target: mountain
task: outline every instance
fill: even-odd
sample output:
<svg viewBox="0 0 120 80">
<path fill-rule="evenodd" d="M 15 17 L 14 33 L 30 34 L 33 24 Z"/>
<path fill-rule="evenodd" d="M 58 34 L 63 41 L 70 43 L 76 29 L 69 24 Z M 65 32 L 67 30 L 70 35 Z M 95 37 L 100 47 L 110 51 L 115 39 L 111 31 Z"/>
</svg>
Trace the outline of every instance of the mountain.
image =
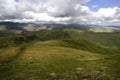
<svg viewBox="0 0 120 80">
<path fill-rule="evenodd" d="M 20 34 L 33 31 L 46 30 L 62 30 L 72 28 L 76 29 L 87 30 L 88 27 L 83 25 L 77 24 L 58 24 L 54 23 L 50 24 L 51 23 L 45 23 L 47 24 L 44 23 L 40 24 L 42 23 L 37 24 L 39 23 L 25 23 L 11 22 L 0 22 L 0 31 L 1 35 L 4 35 L 5 33 L 14 34 Z"/>
<path fill-rule="evenodd" d="M 10 31 L 11 30 L 15 32 L 16 31 L 23 33 L 25 33 L 31 31 L 47 30 L 62 30 L 69 29 L 80 30 L 84 31 L 99 32 L 119 32 L 120 31 L 120 27 L 118 26 L 106 26 L 94 25 L 90 25 L 86 24 L 88 25 L 76 24 L 63 24 L 49 23 L 25 23 L 11 22 L 0 22 L 0 24 L 1 30 L 0 31 L 5 31 L 4 30 L 4 29 L 5 28 Z M 3 25 L 5 27 L 3 29 Z"/>
<path fill-rule="evenodd" d="M 27 25 L 27 23 L 23 23 L 15 22 L 0 22 L 0 26 L 3 25 L 9 27 L 16 27 L 23 26 Z"/>
<path fill-rule="evenodd" d="M 19 23 L 5 23 L 0 26 L 1 31 L 0 32 L 0 80 L 86 80 L 84 79 L 91 80 L 111 80 L 109 79 L 117 80 L 119 79 L 120 71 L 119 65 L 120 57 L 120 32 L 100 32 L 88 31 L 95 28 L 91 27 L 87 26 L 89 25 L 71 24 L 47 24 Z M 20 31 L 21 29 L 24 33 L 19 34 L 15 31 Z M 17 26 L 14 25 L 11 29 L 9 25 L 10 24 L 17 24 Z"/>
</svg>

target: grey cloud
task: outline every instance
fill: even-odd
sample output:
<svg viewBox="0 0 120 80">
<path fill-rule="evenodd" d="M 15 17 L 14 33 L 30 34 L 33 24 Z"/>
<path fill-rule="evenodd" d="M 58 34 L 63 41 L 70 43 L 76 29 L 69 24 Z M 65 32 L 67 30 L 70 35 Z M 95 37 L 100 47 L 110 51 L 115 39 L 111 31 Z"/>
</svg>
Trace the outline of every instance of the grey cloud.
<svg viewBox="0 0 120 80">
<path fill-rule="evenodd" d="M 84 2 L 89 0 L 65 0 L 67 1 L 63 0 L 49 0 L 48 4 L 48 8 L 52 9 L 53 10 L 48 10 L 49 15 L 56 17 L 66 17 L 73 16 L 77 15 L 79 11 L 75 9 L 76 5 L 79 4 L 79 5 Z"/>
<path fill-rule="evenodd" d="M 1 0 L 0 5 L 0 19 L 4 19 L 17 18 L 15 19 L 19 18 L 18 19 L 23 17 L 24 19 L 26 15 L 23 14 L 27 11 L 30 11 L 34 13 L 46 13 L 51 16 L 56 17 L 68 17 L 73 16 L 79 13 L 78 12 L 77 9 L 76 11 L 74 7 L 78 4 L 88 1 L 89 0 L 28 0 L 30 1 L 26 0 L 19 0 L 17 3 L 15 0 L 11 0 L 5 1 L 6 0 Z M 50 10 L 51 9 L 53 10 Z"/>
<path fill-rule="evenodd" d="M 120 24 L 120 8 L 117 7 L 113 8 L 108 8 L 110 9 L 104 8 L 104 11 L 101 10 L 99 13 L 99 9 L 97 12 L 93 12 L 86 6 L 81 5 L 81 4 L 91 0 L 20 0 L 17 2 L 14 0 L 10 0 L 4 1 L 6 0 L 0 0 L 0 21 L 3 20 L 9 20 L 26 21 L 24 20 L 31 21 L 52 21 L 63 22 L 72 23 L 95 24 L 99 24 L 103 23 L 110 24 Z M 113 14 L 107 15 L 107 11 L 109 11 L 109 10 L 113 11 Z M 114 13 L 115 11 L 115 15 Z"/>
</svg>

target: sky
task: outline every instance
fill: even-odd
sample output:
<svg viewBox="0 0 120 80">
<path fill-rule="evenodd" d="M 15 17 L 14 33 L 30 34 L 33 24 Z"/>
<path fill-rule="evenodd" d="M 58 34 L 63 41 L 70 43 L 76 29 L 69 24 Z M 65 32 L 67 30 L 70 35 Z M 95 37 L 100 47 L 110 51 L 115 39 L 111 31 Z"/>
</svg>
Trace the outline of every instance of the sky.
<svg viewBox="0 0 120 80">
<path fill-rule="evenodd" d="M 48 22 L 63 23 L 67 24 L 72 23 L 86 24 L 90 24 L 109 25 L 120 25 L 120 0 L 0 0 L 0 21 L 4 21 L 21 22 Z"/>
<path fill-rule="evenodd" d="M 100 9 L 101 8 L 110 8 L 119 7 L 120 9 L 120 0 L 92 0 L 86 3 L 84 3 L 84 5 L 89 7 L 91 11 L 96 11 Z"/>
</svg>

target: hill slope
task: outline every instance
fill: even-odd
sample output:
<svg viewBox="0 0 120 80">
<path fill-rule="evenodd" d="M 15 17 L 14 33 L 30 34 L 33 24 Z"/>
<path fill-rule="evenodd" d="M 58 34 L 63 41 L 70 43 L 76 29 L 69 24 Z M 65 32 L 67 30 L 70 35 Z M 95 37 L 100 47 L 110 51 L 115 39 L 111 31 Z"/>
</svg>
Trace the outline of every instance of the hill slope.
<svg viewBox="0 0 120 80">
<path fill-rule="evenodd" d="M 17 49 L 13 48 L 8 48 L 8 50 L 13 50 L 12 52 L 10 51 L 7 54 L 11 53 L 9 54 L 12 54 L 8 56 L 7 57 L 6 52 L 3 56 L 2 53 L 6 50 L 2 49 L 0 51 L 0 56 L 5 57 L 5 58 L 1 60 L 0 71 L 0 79 L 5 80 L 47 80 L 45 79 L 52 80 L 69 80 L 67 79 L 73 80 L 90 79 L 92 80 L 97 79 L 116 79 L 118 78 L 120 73 L 118 72 L 119 70 L 119 54 L 103 54 L 102 50 L 103 51 L 106 50 L 106 49 L 99 45 L 83 40 L 68 40 L 63 39 L 65 40 L 53 40 L 49 41 L 37 42 L 32 43 L 23 45 L 18 47 Z"/>
</svg>

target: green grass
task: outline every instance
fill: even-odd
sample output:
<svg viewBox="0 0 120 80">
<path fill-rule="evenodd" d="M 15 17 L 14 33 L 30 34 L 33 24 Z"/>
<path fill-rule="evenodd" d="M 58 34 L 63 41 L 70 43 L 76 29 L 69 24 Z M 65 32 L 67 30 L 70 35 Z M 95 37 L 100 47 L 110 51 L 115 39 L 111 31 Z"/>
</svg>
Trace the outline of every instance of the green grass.
<svg viewBox="0 0 120 80">
<path fill-rule="evenodd" d="M 45 79 L 52 80 L 80 80 L 84 79 L 93 80 L 100 80 L 98 79 L 107 80 L 111 79 L 115 80 L 119 78 L 119 69 L 120 71 L 119 65 L 120 67 L 119 60 L 119 54 L 114 53 L 110 54 L 107 53 L 107 52 L 103 54 L 102 50 L 106 49 L 101 46 L 90 42 L 85 40 L 69 40 L 63 39 L 65 40 L 53 40 L 40 42 L 36 42 L 23 46 L 20 47 L 14 52 L 15 48 L 8 48 L 9 53 L 14 54 L 7 58 L 5 53 L 3 57 L 6 57 L 6 59 L 2 60 L 0 67 L 0 79 L 3 80 L 47 80 Z M 1 50 L 1 53 L 5 51 L 3 50 Z M 6 61 L 7 59 L 7 63 Z M 4 65 L 3 63 L 4 61 Z"/>
<path fill-rule="evenodd" d="M 24 29 L 28 31 L 35 31 L 34 25 L 33 24 L 29 24 L 26 26 L 24 26 Z"/>
<path fill-rule="evenodd" d="M 43 30 L 35 32 L 30 32 L 23 35 L 12 35 L 0 37 L 0 80 L 85 80 L 83 79 L 92 80 L 116 80 L 120 78 L 120 66 L 120 62 L 119 64 L 120 58 L 120 33 L 101 33 L 85 32 L 87 31 L 82 32 L 78 30 L 67 29 L 67 30 L 60 31 L 62 30 Z"/>
<path fill-rule="evenodd" d="M 95 32 L 96 32 L 100 33 L 98 32 L 103 33 L 104 32 L 109 33 L 114 32 L 114 30 L 110 28 L 92 28 L 88 31 Z"/>
<path fill-rule="evenodd" d="M 70 38 L 73 39 L 78 39 L 79 40 L 80 39 L 85 40 L 99 44 L 106 46 L 115 48 L 120 47 L 120 32 L 106 33 L 101 33 L 87 32 L 80 32 L 73 30 L 74 31 L 68 30 L 67 29 L 67 33 L 68 33 Z"/>
<path fill-rule="evenodd" d="M 6 30 L 6 27 L 4 26 L 0 26 L 0 31 L 2 31 Z"/>
</svg>

